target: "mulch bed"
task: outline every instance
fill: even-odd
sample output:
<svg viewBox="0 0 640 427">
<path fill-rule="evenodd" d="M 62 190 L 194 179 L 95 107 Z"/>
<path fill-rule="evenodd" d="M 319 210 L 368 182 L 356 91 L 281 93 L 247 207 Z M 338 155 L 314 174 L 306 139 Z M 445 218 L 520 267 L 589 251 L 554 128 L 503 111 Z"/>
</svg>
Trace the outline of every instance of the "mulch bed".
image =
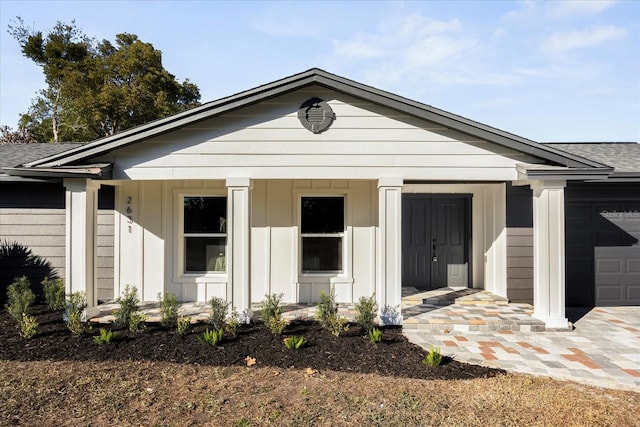
<svg viewBox="0 0 640 427">
<path fill-rule="evenodd" d="M 5 310 L 0 311 L 0 359 L 20 361 L 97 361 L 142 360 L 218 366 L 246 366 L 246 357 L 255 358 L 255 366 L 323 370 L 424 379 L 465 379 L 491 377 L 505 373 L 501 370 L 468 364 L 445 358 L 444 363 L 437 367 L 430 367 L 420 363 L 427 351 L 407 341 L 400 327 L 383 327 L 384 341 L 376 345 L 371 344 L 359 326 L 352 324 L 347 332 L 339 337 L 334 336 L 314 322 L 306 321 L 294 321 L 287 326 L 282 336 L 273 335 L 260 321 L 241 326 L 235 339 L 226 337 L 220 345 L 213 347 L 199 341 L 198 336 L 207 328 L 206 324 L 195 325 L 188 333 L 182 336 L 157 324 L 149 324 L 144 332 L 134 333 L 108 325 L 109 329 L 118 330 L 119 336 L 116 342 L 98 346 L 93 340 L 93 335 L 97 335 L 101 326 L 95 326 L 91 333 L 78 337 L 72 336 L 62 320 L 62 312 L 52 312 L 43 306 L 37 306 L 33 311 L 39 322 L 38 334 L 33 339 L 25 339 L 20 336 L 14 322 Z M 302 335 L 308 343 L 302 349 L 290 350 L 282 344 L 282 338 L 289 335 Z"/>
</svg>

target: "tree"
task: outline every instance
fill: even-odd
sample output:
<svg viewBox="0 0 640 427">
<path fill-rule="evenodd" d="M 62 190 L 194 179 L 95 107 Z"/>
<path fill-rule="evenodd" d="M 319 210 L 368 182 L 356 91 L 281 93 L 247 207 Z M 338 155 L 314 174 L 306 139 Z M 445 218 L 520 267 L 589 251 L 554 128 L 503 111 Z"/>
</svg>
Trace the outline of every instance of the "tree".
<svg viewBox="0 0 640 427">
<path fill-rule="evenodd" d="M 108 40 L 97 41 L 84 34 L 72 21 L 71 25 L 60 22 L 46 34 L 26 28 L 22 19 L 18 17 L 13 25 L 9 25 L 9 32 L 20 44 L 23 55 L 32 60 L 42 68 L 47 88 L 40 91 L 27 112 L 21 116 L 20 127 L 28 130 L 38 140 L 43 142 L 74 141 L 85 141 L 111 135 L 123 130 L 191 108 L 199 104 L 200 95 L 198 87 L 187 79 L 181 83 L 162 66 L 162 53 L 150 44 L 142 42 L 135 34 L 116 34 L 115 45 Z"/>
<path fill-rule="evenodd" d="M 4 125 L 6 126 L 0 126 L 0 145 L 7 144 L 25 144 L 38 142 L 36 138 L 30 131 L 30 130 L 23 127 L 19 127 L 15 132 L 11 127 Z"/>
</svg>

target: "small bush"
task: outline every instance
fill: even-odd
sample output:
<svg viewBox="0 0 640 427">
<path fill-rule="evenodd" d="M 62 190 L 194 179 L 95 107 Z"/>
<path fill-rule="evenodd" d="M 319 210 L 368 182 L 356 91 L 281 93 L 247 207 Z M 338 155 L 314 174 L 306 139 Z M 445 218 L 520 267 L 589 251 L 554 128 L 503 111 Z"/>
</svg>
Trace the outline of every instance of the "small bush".
<svg viewBox="0 0 640 427">
<path fill-rule="evenodd" d="M 288 349 L 298 349 L 305 345 L 306 343 L 303 336 L 290 336 L 283 339 L 284 346 Z"/>
<path fill-rule="evenodd" d="M 130 332 L 141 332 L 146 329 L 146 325 L 147 315 L 139 312 L 135 312 L 130 315 L 128 327 Z"/>
<path fill-rule="evenodd" d="M 373 327 L 368 333 L 370 342 L 375 345 L 376 344 L 381 342 L 382 340 L 383 333 L 380 329 Z"/>
<path fill-rule="evenodd" d="M 212 346 L 216 346 L 220 342 L 222 341 L 223 335 L 223 329 L 215 330 L 210 330 L 207 328 L 203 334 L 197 337 L 200 342 L 208 344 Z"/>
<path fill-rule="evenodd" d="M 118 326 L 125 327 L 129 327 L 131 315 L 138 311 L 138 307 L 139 299 L 137 295 L 137 288 L 134 286 L 126 285 L 121 297 L 116 298 L 116 302 L 120 304 L 120 308 L 114 311 L 116 318 L 115 322 Z"/>
<path fill-rule="evenodd" d="M 67 327 L 74 336 L 80 335 L 90 330 L 90 326 L 82 322 L 82 315 L 87 306 L 86 300 L 83 292 L 78 291 L 70 295 L 66 301 L 65 310 L 65 318 L 67 323 Z"/>
<path fill-rule="evenodd" d="M 93 337 L 94 342 L 99 345 L 108 344 L 114 341 L 115 341 L 118 336 L 118 333 L 104 328 L 100 328 L 99 335 Z"/>
<path fill-rule="evenodd" d="M 182 317 L 178 317 L 177 322 L 176 331 L 179 335 L 183 335 L 187 333 L 189 330 L 191 326 L 191 319 L 187 316 L 180 316 Z"/>
<path fill-rule="evenodd" d="M 225 327 L 227 315 L 227 311 L 229 307 L 230 303 L 223 299 L 218 297 L 214 297 L 210 300 L 211 312 L 209 317 L 208 322 L 213 328 L 215 330 L 223 330 Z"/>
<path fill-rule="evenodd" d="M 281 335 L 284 330 L 286 326 L 286 321 L 281 317 L 280 308 L 274 314 L 274 316 L 269 319 L 268 324 L 270 331 L 274 334 Z"/>
<path fill-rule="evenodd" d="M 269 294 L 265 295 L 265 300 L 261 301 L 260 305 L 261 313 L 261 317 L 264 324 L 271 329 L 270 323 L 272 319 L 279 319 L 281 311 L 281 301 L 284 294 L 276 294 L 274 293 L 270 295 Z"/>
<path fill-rule="evenodd" d="M 443 358 L 440 352 L 439 348 L 434 347 L 431 344 L 429 350 L 425 357 L 422 361 L 423 364 L 430 366 L 439 366 L 442 362 Z"/>
<path fill-rule="evenodd" d="M 20 333 L 23 338 L 29 339 L 33 337 L 37 334 L 37 330 L 39 325 L 35 317 L 27 314 L 23 312 L 22 317 L 20 324 Z"/>
<path fill-rule="evenodd" d="M 164 293 L 164 299 L 161 293 L 158 293 L 158 298 L 160 302 L 161 319 L 161 323 L 163 327 L 169 328 L 173 328 L 177 326 L 178 314 L 178 304 L 177 297 L 175 293 Z"/>
<path fill-rule="evenodd" d="M 355 306 L 356 311 L 356 315 L 355 319 L 357 324 L 362 328 L 364 332 L 368 333 L 374 326 L 375 321 L 376 317 L 376 305 L 375 294 L 370 297 L 360 297 L 359 302 Z"/>
<path fill-rule="evenodd" d="M 18 326 L 22 321 L 23 314 L 30 314 L 31 306 L 35 300 L 35 295 L 31 289 L 29 279 L 25 276 L 15 278 L 13 283 L 7 287 L 7 303 L 5 307 Z"/>
<path fill-rule="evenodd" d="M 55 311 L 59 310 L 63 310 L 65 307 L 65 288 L 63 279 L 57 279 L 51 280 L 46 276 L 41 283 L 43 287 L 43 291 L 46 304 L 50 309 Z"/>
<path fill-rule="evenodd" d="M 226 319 L 225 324 L 225 330 L 232 338 L 236 337 L 240 322 L 240 317 L 235 307 L 232 311 L 230 316 Z"/>
<path fill-rule="evenodd" d="M 329 294 L 327 294 L 321 290 L 320 293 L 320 300 L 315 317 L 319 321 L 320 325 L 324 328 L 330 329 L 330 321 L 332 317 L 337 317 L 338 307 L 335 301 L 335 291 L 331 290 Z"/>
<path fill-rule="evenodd" d="M 348 321 L 349 320 L 336 314 L 332 314 L 328 320 L 328 329 L 334 336 L 338 337 L 349 329 Z"/>
</svg>

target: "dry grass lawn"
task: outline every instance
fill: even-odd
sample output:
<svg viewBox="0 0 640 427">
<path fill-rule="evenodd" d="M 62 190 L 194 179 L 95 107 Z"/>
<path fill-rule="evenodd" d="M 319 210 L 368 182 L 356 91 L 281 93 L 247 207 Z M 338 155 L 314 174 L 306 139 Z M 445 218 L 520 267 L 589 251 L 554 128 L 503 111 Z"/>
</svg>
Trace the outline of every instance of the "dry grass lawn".
<svg viewBox="0 0 640 427">
<path fill-rule="evenodd" d="M 0 425 L 50 426 L 67 425 L 171 426 L 344 425 L 384 425 L 519 426 L 526 425 L 559 426 L 640 426 L 640 394 L 627 391 L 614 391 L 547 379 L 511 374 L 492 378 L 468 380 L 420 380 L 327 371 L 247 367 L 217 367 L 144 361 L 90 362 L 32 362 L 0 361 Z"/>
</svg>

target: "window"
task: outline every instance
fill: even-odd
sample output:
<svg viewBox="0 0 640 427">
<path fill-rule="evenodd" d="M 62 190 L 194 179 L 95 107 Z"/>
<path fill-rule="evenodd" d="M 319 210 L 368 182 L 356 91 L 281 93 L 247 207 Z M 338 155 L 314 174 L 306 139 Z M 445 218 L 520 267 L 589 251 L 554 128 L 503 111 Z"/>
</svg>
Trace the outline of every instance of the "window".
<svg viewBox="0 0 640 427">
<path fill-rule="evenodd" d="M 301 197 L 301 226 L 302 248 L 302 272 L 342 272 L 342 254 L 344 230 L 344 197 Z"/>
<path fill-rule="evenodd" d="M 184 269 L 186 273 L 221 271 L 226 271 L 227 219 L 227 204 L 226 197 L 210 197 L 184 196 L 183 232 L 184 244 Z"/>
</svg>

